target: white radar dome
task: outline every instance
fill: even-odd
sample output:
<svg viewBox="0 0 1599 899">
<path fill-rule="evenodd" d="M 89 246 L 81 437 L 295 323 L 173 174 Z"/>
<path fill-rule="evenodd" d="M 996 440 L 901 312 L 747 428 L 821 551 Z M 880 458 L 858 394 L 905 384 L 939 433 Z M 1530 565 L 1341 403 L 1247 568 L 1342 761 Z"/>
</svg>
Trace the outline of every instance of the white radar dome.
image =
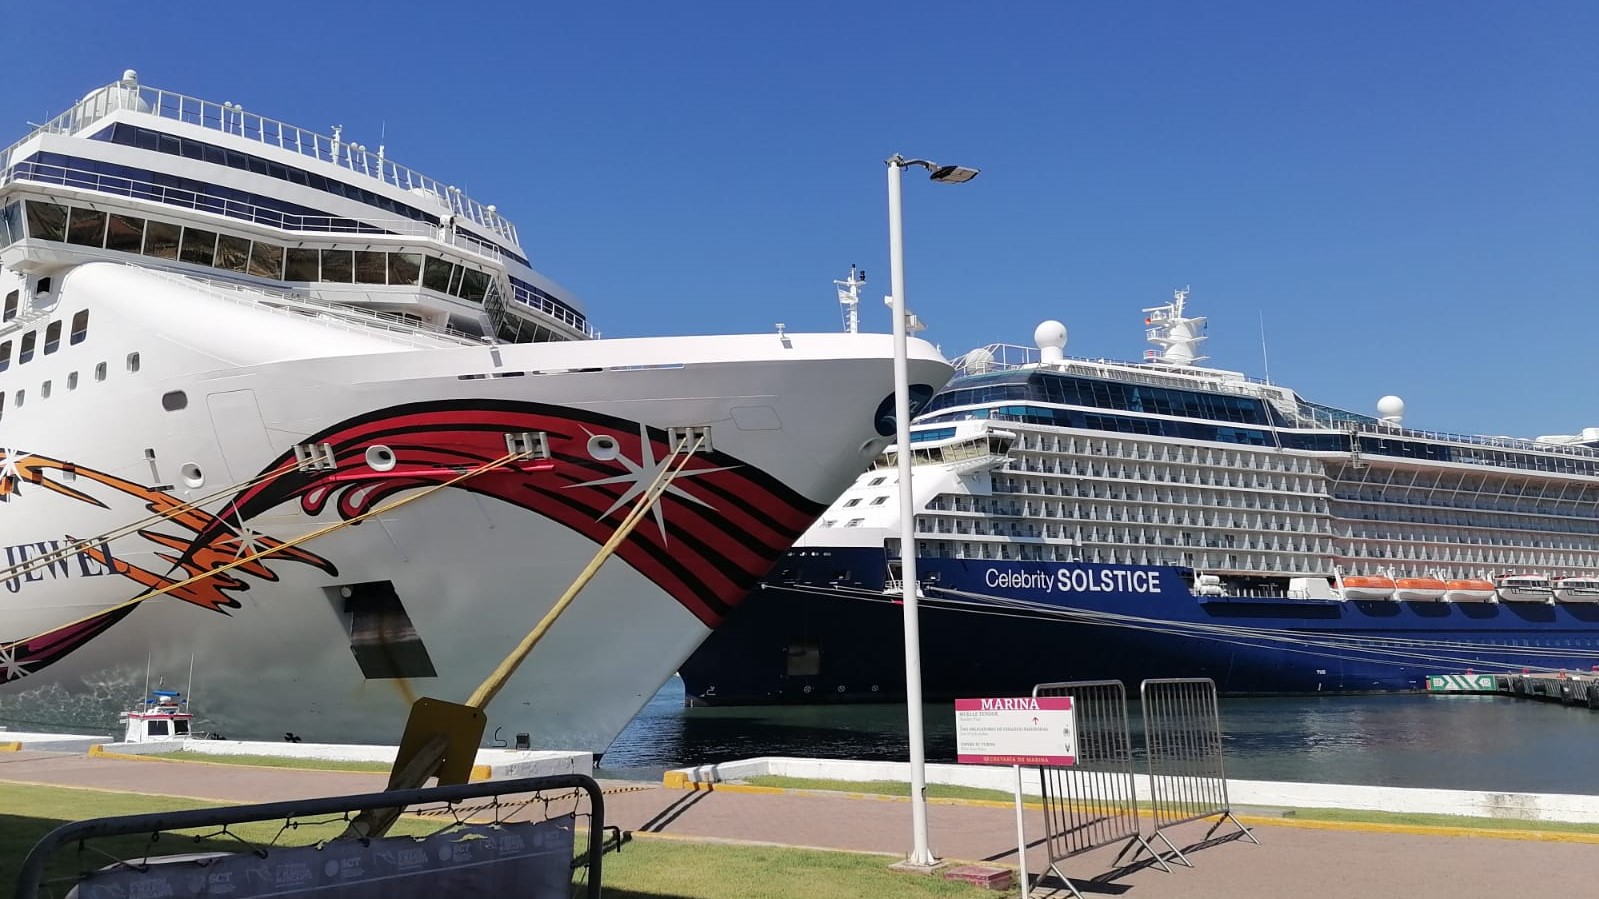
<svg viewBox="0 0 1599 899">
<path fill-rule="evenodd" d="M 1405 413 L 1405 403 L 1399 396 L 1388 395 L 1379 399 L 1377 406 L 1378 413 L 1382 421 L 1397 424 L 1401 422 Z"/>
<path fill-rule="evenodd" d="M 964 356 L 962 366 L 966 372 L 973 374 L 981 374 L 990 371 L 993 365 L 994 358 L 992 352 L 985 348 L 978 348 L 970 351 Z"/>
<path fill-rule="evenodd" d="M 1035 345 L 1039 348 L 1041 361 L 1045 363 L 1059 363 L 1063 357 L 1063 350 L 1067 342 L 1067 329 L 1060 321 L 1048 320 L 1041 323 L 1035 328 L 1034 337 Z"/>
</svg>

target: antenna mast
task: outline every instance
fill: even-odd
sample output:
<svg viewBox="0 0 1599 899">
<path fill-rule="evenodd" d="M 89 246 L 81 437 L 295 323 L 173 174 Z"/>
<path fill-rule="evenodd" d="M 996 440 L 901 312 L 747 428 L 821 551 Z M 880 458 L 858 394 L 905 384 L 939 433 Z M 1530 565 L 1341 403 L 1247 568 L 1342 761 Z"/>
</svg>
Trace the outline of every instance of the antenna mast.
<svg viewBox="0 0 1599 899">
<path fill-rule="evenodd" d="M 1264 377 L 1265 381 L 1270 385 L 1271 381 L 1269 371 L 1269 358 L 1267 352 L 1267 346 L 1266 335 L 1264 327 L 1263 310 L 1257 310 L 1259 315 Z"/>
<path fill-rule="evenodd" d="M 834 280 L 835 285 L 838 289 L 838 298 L 841 303 L 846 333 L 858 333 L 858 323 L 859 287 L 866 282 L 866 273 L 852 264 L 848 277 L 844 280 Z"/>
</svg>

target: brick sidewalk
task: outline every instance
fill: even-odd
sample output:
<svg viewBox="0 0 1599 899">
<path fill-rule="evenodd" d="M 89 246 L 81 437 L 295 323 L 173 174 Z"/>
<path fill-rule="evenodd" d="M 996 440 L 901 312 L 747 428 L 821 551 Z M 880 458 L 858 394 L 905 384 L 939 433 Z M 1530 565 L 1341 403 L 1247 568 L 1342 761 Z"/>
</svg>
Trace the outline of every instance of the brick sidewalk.
<svg viewBox="0 0 1599 899">
<path fill-rule="evenodd" d="M 1167 873 L 1146 866 L 1104 883 L 1090 880 L 1107 873 L 1116 848 L 1100 849 L 1069 860 L 1063 867 L 1086 895 L 1124 894 L 1137 899 L 1277 899 L 1281 897 L 1359 897 L 1363 899 L 1475 899 L 1479 897 L 1576 897 L 1596 894 L 1590 872 L 1599 861 L 1599 844 L 1560 841 L 1377 832 L 1343 827 L 1328 829 L 1263 824 L 1253 826 L 1262 846 L 1234 841 L 1206 847 L 1191 854 L 1196 868 Z M 738 840 L 904 855 L 910 846 L 910 805 L 904 801 L 795 793 L 691 792 L 644 784 L 607 782 L 605 786 L 625 788 L 607 795 L 607 822 L 632 832 L 669 838 Z M 23 751 L 0 754 L 0 780 L 181 796 L 242 803 L 375 791 L 386 783 L 383 775 L 110 759 Z M 1015 863 L 1014 811 L 1008 808 L 936 803 L 929 804 L 929 829 L 934 853 L 951 860 Z M 1171 837 L 1181 847 L 1201 839 L 1209 825 L 1202 822 L 1175 829 Z M 1028 812 L 1028 839 L 1036 841 L 1043 831 L 1039 812 Z M 1035 841 L 1027 856 L 1034 873 L 1044 869 L 1043 852 Z"/>
</svg>

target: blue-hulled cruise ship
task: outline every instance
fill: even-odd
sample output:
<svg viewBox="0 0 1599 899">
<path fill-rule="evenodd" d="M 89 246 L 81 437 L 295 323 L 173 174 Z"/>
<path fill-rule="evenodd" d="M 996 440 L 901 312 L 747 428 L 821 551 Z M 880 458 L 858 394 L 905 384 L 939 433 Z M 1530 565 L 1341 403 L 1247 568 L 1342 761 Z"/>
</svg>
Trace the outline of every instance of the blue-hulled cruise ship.
<svg viewBox="0 0 1599 899">
<path fill-rule="evenodd" d="M 1279 385 L 1199 364 L 1206 321 L 1187 309 L 1187 291 L 1177 291 L 1171 302 L 1143 310 L 1149 349 L 1141 363 L 1067 357 L 1065 326 L 1047 321 L 1035 330 L 1035 348 L 991 346 L 969 352 L 912 425 L 911 446 L 924 691 L 928 698 L 1011 694 L 1047 680 L 1209 676 L 1228 694 L 1423 690 L 1429 672 L 1583 669 L 1599 665 L 1599 429 L 1532 439 L 1451 435 L 1409 429 L 1399 397 L 1382 397 L 1373 417 L 1314 403 Z M 890 447 L 788 552 L 754 595 L 681 667 L 689 702 L 710 704 L 889 700 L 904 696 L 897 447 Z"/>
</svg>

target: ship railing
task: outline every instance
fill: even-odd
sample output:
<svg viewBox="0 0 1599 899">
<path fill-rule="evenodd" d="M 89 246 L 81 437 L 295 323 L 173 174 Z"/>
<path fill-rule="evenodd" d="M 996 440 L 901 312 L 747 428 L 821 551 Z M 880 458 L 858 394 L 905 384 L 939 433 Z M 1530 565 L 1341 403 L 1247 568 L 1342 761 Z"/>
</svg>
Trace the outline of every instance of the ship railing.
<svg viewBox="0 0 1599 899">
<path fill-rule="evenodd" d="M 451 231 L 403 217 L 364 217 L 360 220 L 348 217 L 298 215 L 204 192 L 170 187 L 143 180 L 112 176 L 68 166 L 25 161 L 0 171 L 0 189 L 14 182 L 39 183 L 97 192 L 184 209 L 210 213 L 281 230 L 325 234 L 387 234 L 424 237 L 486 257 L 502 266 L 508 257 L 500 248 L 459 231 Z"/>
<path fill-rule="evenodd" d="M 1294 417 L 1300 421 L 1307 421 L 1316 426 L 1342 430 L 1351 430 L 1360 435 L 1386 439 L 1402 437 L 1542 453 L 1565 454 L 1585 458 L 1593 458 L 1599 455 L 1593 448 L 1570 444 L 1546 443 L 1515 437 L 1470 435 L 1405 428 L 1401 426 L 1347 419 L 1317 410 L 1309 410 L 1309 416 L 1302 411 Z"/>
<path fill-rule="evenodd" d="M 178 284 L 200 289 L 212 297 L 242 305 L 264 309 L 303 320 L 310 320 L 343 330 L 359 333 L 378 330 L 404 338 L 412 345 L 422 348 L 434 348 L 442 340 L 468 346 L 482 345 L 483 338 L 446 326 L 440 326 L 373 309 L 323 300 L 306 294 L 190 274 L 132 265 L 128 266 Z M 384 297 L 373 297 L 373 301 L 381 301 Z"/>
<path fill-rule="evenodd" d="M 492 206 L 475 201 L 453 185 L 446 185 L 386 158 L 382 145 L 375 154 L 361 144 L 318 133 L 249 112 L 230 101 L 219 104 L 177 93 L 118 81 L 92 92 L 69 110 L 44 123 L 0 154 L 0 166 L 9 165 L 15 148 L 40 134 L 77 134 L 119 109 L 128 109 L 233 135 L 333 164 L 430 199 L 449 212 L 473 222 L 519 246 L 516 227 Z"/>
</svg>

